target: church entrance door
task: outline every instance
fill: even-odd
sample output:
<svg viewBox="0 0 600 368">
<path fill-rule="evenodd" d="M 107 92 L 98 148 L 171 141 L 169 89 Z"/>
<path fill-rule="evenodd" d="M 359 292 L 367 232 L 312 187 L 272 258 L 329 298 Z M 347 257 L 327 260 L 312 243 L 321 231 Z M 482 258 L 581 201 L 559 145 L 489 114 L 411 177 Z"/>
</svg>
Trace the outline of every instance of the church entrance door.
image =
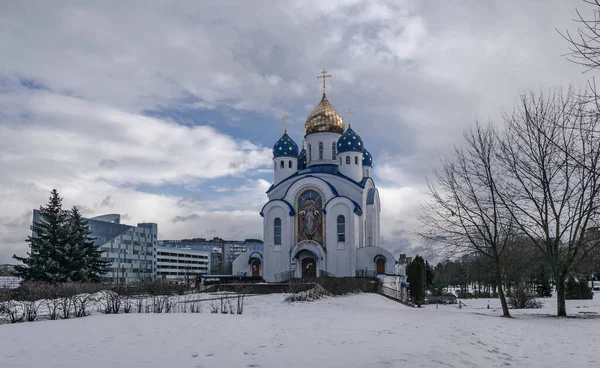
<svg viewBox="0 0 600 368">
<path fill-rule="evenodd" d="M 379 275 L 379 273 L 384 273 L 385 271 L 385 260 L 381 258 L 378 258 L 376 262 L 376 271 Z"/>
<path fill-rule="evenodd" d="M 254 260 L 251 265 L 252 269 L 252 277 L 259 277 L 260 275 L 260 263 L 258 260 Z"/>
<path fill-rule="evenodd" d="M 316 259 L 315 259 L 311 257 L 307 257 L 302 260 L 302 278 L 315 278 L 316 276 Z"/>
</svg>

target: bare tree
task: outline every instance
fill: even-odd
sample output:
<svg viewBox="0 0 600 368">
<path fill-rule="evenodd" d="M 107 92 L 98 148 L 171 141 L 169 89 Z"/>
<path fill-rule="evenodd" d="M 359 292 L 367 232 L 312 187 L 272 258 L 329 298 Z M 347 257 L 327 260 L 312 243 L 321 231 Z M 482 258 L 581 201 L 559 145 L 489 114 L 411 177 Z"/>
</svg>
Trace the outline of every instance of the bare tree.
<svg viewBox="0 0 600 368">
<path fill-rule="evenodd" d="M 600 0 L 583 0 L 584 3 L 593 7 L 592 14 L 588 16 L 583 14 L 579 9 L 576 9 L 577 17 L 573 20 L 579 25 L 577 30 L 574 34 L 569 31 L 559 32 L 564 39 L 570 44 L 570 52 L 566 55 L 568 60 L 586 67 L 588 71 L 600 67 Z"/>
<path fill-rule="evenodd" d="M 510 213 L 514 223 L 520 233 L 528 237 L 538 248 L 551 269 L 557 287 L 557 315 L 566 317 L 565 294 L 565 281 L 571 271 L 599 242 L 589 240 L 588 230 L 598 225 L 598 205 L 600 201 L 600 142 L 598 138 L 598 115 L 585 111 L 586 104 L 580 100 L 558 92 L 551 92 L 548 96 L 531 94 L 522 97 L 518 107 L 512 114 L 505 114 L 506 128 L 500 140 L 499 161 L 506 179 L 495 183 L 498 197 Z"/>
<path fill-rule="evenodd" d="M 502 263 L 503 253 L 512 237 L 512 224 L 509 213 L 505 210 L 496 193 L 496 182 L 503 173 L 498 172 L 497 155 L 497 136 L 492 126 L 483 127 L 478 124 L 474 128 L 465 133 L 465 148 L 456 148 L 452 157 L 443 162 L 443 169 L 435 173 L 436 179 L 435 183 L 429 182 L 428 191 L 430 198 L 420 219 L 427 230 L 422 236 L 435 240 L 444 250 L 452 255 L 475 253 L 485 256 L 491 261 L 504 316 L 510 317 L 502 281 Z"/>
</svg>

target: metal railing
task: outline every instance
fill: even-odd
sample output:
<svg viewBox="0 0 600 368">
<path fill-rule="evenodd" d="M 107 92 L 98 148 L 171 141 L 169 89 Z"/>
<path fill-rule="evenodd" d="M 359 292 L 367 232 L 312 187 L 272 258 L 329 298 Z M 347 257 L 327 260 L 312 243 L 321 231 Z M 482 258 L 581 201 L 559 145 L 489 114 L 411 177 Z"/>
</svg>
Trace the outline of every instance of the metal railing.
<svg viewBox="0 0 600 368">
<path fill-rule="evenodd" d="M 406 289 L 402 288 L 399 290 L 383 286 L 380 286 L 378 290 L 378 294 L 388 297 L 408 306 L 414 306 L 407 300 L 406 293 Z"/>
<path fill-rule="evenodd" d="M 275 277 L 275 281 L 278 282 L 285 282 L 291 279 L 293 275 L 293 271 L 285 271 L 274 275 L 276 276 Z"/>
<path fill-rule="evenodd" d="M 319 276 L 322 277 L 334 277 L 336 276 L 332 273 L 328 272 L 324 270 L 320 270 L 320 272 Z"/>
<path fill-rule="evenodd" d="M 377 272 L 375 270 L 359 269 L 360 270 L 356 270 L 356 277 L 375 277 L 377 276 Z"/>
</svg>

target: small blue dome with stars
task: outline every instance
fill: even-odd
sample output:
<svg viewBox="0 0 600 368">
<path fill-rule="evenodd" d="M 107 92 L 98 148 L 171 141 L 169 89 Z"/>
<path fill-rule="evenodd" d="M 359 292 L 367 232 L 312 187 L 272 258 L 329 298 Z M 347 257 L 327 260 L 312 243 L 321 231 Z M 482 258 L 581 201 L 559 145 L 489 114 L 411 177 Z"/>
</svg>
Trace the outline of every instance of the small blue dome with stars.
<svg viewBox="0 0 600 368">
<path fill-rule="evenodd" d="M 297 144 L 291 139 L 287 133 L 284 133 L 282 137 L 276 142 L 273 148 L 273 154 L 274 158 L 281 157 L 297 157 L 299 153 Z"/>
<path fill-rule="evenodd" d="M 360 137 L 353 129 L 349 127 L 344 134 L 340 137 L 338 141 L 337 148 L 338 153 L 351 152 L 351 151 L 358 152 L 363 152 L 364 147 L 362 141 Z"/>
<path fill-rule="evenodd" d="M 299 171 L 307 168 L 307 153 L 305 148 L 303 147 L 298 157 L 298 161 L 297 166 Z"/>
<path fill-rule="evenodd" d="M 372 164 L 373 160 L 371 155 L 367 150 L 363 148 L 363 150 L 362 165 L 365 166 L 372 167 Z"/>
</svg>

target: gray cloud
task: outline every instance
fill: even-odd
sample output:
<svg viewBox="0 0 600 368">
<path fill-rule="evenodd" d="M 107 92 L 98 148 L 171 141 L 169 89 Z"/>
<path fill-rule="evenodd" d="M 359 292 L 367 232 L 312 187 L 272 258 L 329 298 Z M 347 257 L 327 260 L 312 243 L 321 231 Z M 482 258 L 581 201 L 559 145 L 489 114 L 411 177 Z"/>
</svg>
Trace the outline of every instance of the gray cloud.
<svg viewBox="0 0 600 368">
<path fill-rule="evenodd" d="M 100 207 L 110 207 L 110 208 L 114 207 L 115 203 L 114 202 L 110 196 L 106 196 L 102 201 L 100 204 Z"/>
<path fill-rule="evenodd" d="M 200 216 L 196 214 L 190 214 L 192 215 L 182 216 L 177 216 L 172 219 L 171 222 L 175 223 L 182 222 L 190 221 L 192 220 L 196 220 L 200 218 Z"/>
<path fill-rule="evenodd" d="M 117 160 L 107 159 L 101 159 L 98 164 L 99 168 L 114 169 L 118 165 L 118 161 Z"/>
</svg>

